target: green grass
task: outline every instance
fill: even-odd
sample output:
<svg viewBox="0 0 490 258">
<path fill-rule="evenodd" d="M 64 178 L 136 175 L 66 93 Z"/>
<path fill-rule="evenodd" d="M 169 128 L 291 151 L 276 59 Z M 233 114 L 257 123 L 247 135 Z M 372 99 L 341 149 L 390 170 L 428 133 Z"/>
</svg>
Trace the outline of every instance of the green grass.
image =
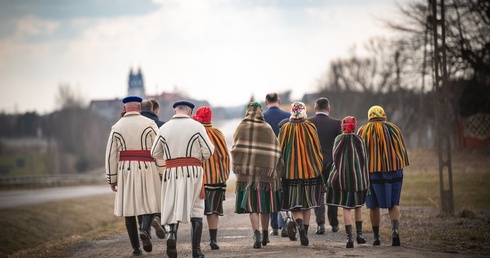
<svg viewBox="0 0 490 258">
<path fill-rule="evenodd" d="M 453 196 L 455 209 L 490 209 L 490 188 L 486 184 L 484 178 L 490 178 L 490 171 L 484 171 L 482 168 L 482 171 L 464 172 L 453 171 Z M 440 193 L 439 172 L 435 171 L 427 172 L 410 170 L 410 168 L 406 168 L 404 174 L 404 180 L 401 201 L 401 206 L 421 206 L 432 205 L 441 206 Z"/>
</svg>

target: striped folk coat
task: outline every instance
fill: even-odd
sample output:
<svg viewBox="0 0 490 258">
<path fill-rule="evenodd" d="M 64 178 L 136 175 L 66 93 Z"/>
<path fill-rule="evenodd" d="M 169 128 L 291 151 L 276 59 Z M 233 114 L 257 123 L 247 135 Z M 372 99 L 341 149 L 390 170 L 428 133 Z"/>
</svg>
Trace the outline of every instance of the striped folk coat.
<svg viewBox="0 0 490 258">
<path fill-rule="evenodd" d="M 321 176 L 323 164 L 323 157 L 316 127 L 312 122 L 304 119 L 292 119 L 281 127 L 278 138 L 281 146 L 285 169 L 282 182 L 283 190 L 281 209 L 288 211 L 308 210 L 319 206 L 321 198 L 323 185 Z"/>
<path fill-rule="evenodd" d="M 399 170 L 409 165 L 409 159 L 401 131 L 396 125 L 390 122 L 379 120 L 373 120 L 360 127 L 357 134 L 364 140 L 367 149 L 368 163 L 368 170 L 370 173 L 377 172 L 387 172 Z"/>
<path fill-rule="evenodd" d="M 215 147 L 214 151 L 210 158 L 203 163 L 204 176 L 203 181 L 205 192 L 205 215 L 216 214 L 222 216 L 224 215 L 223 206 L 223 201 L 225 200 L 226 192 L 226 182 L 229 177 L 231 167 L 230 162 L 230 156 L 224 135 L 219 129 L 214 127 L 209 123 L 203 123 L 207 133 L 212 143 Z"/>
<path fill-rule="evenodd" d="M 367 193 L 370 185 L 369 174 L 367 169 L 366 150 L 363 140 L 354 133 L 343 133 L 335 138 L 333 150 L 333 162 L 330 174 L 327 183 L 327 188 L 326 203 L 329 205 L 340 206 L 346 208 L 354 208 L 363 206 L 365 202 Z"/>
</svg>

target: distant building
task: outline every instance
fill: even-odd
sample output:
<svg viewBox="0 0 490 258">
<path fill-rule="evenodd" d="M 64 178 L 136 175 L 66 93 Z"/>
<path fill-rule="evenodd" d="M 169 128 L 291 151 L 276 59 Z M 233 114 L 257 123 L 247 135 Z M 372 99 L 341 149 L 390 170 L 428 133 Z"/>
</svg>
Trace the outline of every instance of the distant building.
<svg viewBox="0 0 490 258">
<path fill-rule="evenodd" d="M 120 98 L 115 98 L 108 100 L 92 100 L 90 104 L 89 108 L 94 111 L 102 117 L 111 121 L 116 121 L 120 116 L 123 111 L 123 106 L 122 102 Z M 130 69 L 128 80 L 127 95 L 134 95 L 146 98 L 143 76 L 140 68 L 138 68 L 137 72 L 134 72 L 133 69 Z"/>
<path fill-rule="evenodd" d="M 127 95 L 136 95 L 141 97 L 144 99 L 155 98 L 160 104 L 160 109 L 159 118 L 163 121 L 168 121 L 173 115 L 173 111 L 172 104 L 176 101 L 182 99 L 186 99 L 188 98 L 177 93 L 171 93 L 163 92 L 159 94 L 146 96 L 143 76 L 140 68 L 138 68 L 137 72 L 134 72 L 132 68 L 129 73 L 128 82 L 128 91 Z M 92 100 L 90 104 L 89 108 L 94 111 L 99 115 L 104 118 L 114 122 L 118 120 L 123 109 L 123 105 L 120 98 L 113 98 L 115 99 L 103 100 Z M 209 106 L 209 102 L 204 101 L 189 99 L 195 103 L 196 108 L 205 105 Z"/>
<path fill-rule="evenodd" d="M 139 96 L 143 98 L 147 98 L 146 97 L 144 85 L 143 76 L 141 72 L 141 68 L 138 68 L 138 69 L 137 73 L 133 73 L 133 71 L 131 68 L 128 81 L 128 95 L 134 95 Z"/>
<path fill-rule="evenodd" d="M 123 107 L 122 100 L 118 98 L 114 98 L 116 99 L 108 100 L 92 100 L 90 104 L 89 109 L 92 110 L 100 116 L 108 120 L 113 121 L 117 120 L 120 116 L 121 112 L 123 112 Z"/>
</svg>

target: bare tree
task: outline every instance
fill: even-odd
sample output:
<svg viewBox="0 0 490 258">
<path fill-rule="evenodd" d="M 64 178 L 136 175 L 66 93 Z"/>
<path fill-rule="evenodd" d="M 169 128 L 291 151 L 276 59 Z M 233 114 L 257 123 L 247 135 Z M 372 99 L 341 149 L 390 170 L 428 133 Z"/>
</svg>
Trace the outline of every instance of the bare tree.
<svg viewBox="0 0 490 258">
<path fill-rule="evenodd" d="M 58 92 L 55 98 L 58 108 L 66 110 L 67 109 L 78 109 L 85 108 L 87 105 L 85 100 L 81 95 L 79 92 L 75 92 L 71 87 L 69 84 L 60 84 L 58 88 Z"/>
<path fill-rule="evenodd" d="M 69 173 L 82 172 L 91 168 L 103 166 L 103 159 L 106 141 L 110 126 L 107 121 L 94 114 L 84 105 L 85 101 L 79 94 L 75 93 L 69 85 L 60 85 L 57 101 L 61 109 L 50 115 L 49 131 L 52 138 L 56 140 L 59 152 L 61 173 Z"/>
<path fill-rule="evenodd" d="M 450 87 L 448 96 L 450 105 L 450 113 L 453 127 L 458 121 L 459 116 L 468 116 L 480 112 L 490 113 L 490 2 L 479 0 L 445 0 L 445 35 L 448 78 Z M 429 6 L 432 0 L 426 1 L 416 1 L 399 7 L 402 22 L 387 21 L 386 23 L 389 27 L 401 33 L 401 37 L 413 47 L 412 67 L 414 78 L 418 78 L 420 90 L 419 109 L 423 111 L 425 93 L 430 87 L 426 87 L 426 83 L 432 79 L 432 73 L 428 70 L 432 65 L 433 51 L 430 38 L 432 34 L 432 15 Z M 419 117 L 419 129 L 431 122 L 428 117 Z"/>
</svg>

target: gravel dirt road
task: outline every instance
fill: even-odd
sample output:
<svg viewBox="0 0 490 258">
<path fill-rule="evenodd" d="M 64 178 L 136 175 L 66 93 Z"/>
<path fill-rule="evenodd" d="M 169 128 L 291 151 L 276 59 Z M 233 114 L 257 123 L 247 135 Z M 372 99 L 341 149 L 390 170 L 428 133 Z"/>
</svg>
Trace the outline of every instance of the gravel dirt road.
<svg viewBox="0 0 490 258">
<path fill-rule="evenodd" d="M 364 233 L 368 243 L 363 245 L 355 245 L 353 249 L 345 249 L 346 237 L 342 224 L 339 232 L 333 233 L 328 226 L 325 235 L 318 235 L 314 233 L 316 227 L 314 214 L 312 216 L 309 237 L 310 243 L 308 247 L 301 246 L 299 241 L 290 241 L 288 237 L 270 236 L 270 243 L 260 249 L 253 249 L 253 235 L 248 215 L 238 215 L 233 212 L 234 202 L 234 194 L 228 194 L 224 205 L 225 216 L 221 217 L 218 235 L 219 250 L 211 250 L 209 246 L 209 235 L 206 221 L 204 225 L 201 248 L 206 257 L 395 257 L 399 258 L 406 257 L 472 257 L 479 256 L 484 257 L 489 254 L 474 252 L 438 252 L 419 246 L 411 239 L 404 238 L 404 230 L 409 230 L 410 222 L 405 224 L 402 218 L 400 225 L 402 243 L 400 247 L 391 247 L 391 240 L 388 235 L 382 235 L 382 246 L 372 246 L 372 235 L 366 227 Z M 121 233 L 104 239 L 84 241 L 68 251 L 65 257 L 131 257 L 131 248 L 127 234 Z M 178 233 L 178 257 L 192 257 L 191 252 L 190 224 L 181 224 Z M 143 257 L 166 257 L 166 252 L 165 240 L 157 238 L 152 231 L 153 252 L 149 253 L 143 252 Z M 420 213 L 422 208 L 402 208 L 403 217 L 411 218 Z M 388 224 L 391 222 L 387 221 L 381 223 Z M 364 218 L 364 222 L 370 219 Z"/>
</svg>

